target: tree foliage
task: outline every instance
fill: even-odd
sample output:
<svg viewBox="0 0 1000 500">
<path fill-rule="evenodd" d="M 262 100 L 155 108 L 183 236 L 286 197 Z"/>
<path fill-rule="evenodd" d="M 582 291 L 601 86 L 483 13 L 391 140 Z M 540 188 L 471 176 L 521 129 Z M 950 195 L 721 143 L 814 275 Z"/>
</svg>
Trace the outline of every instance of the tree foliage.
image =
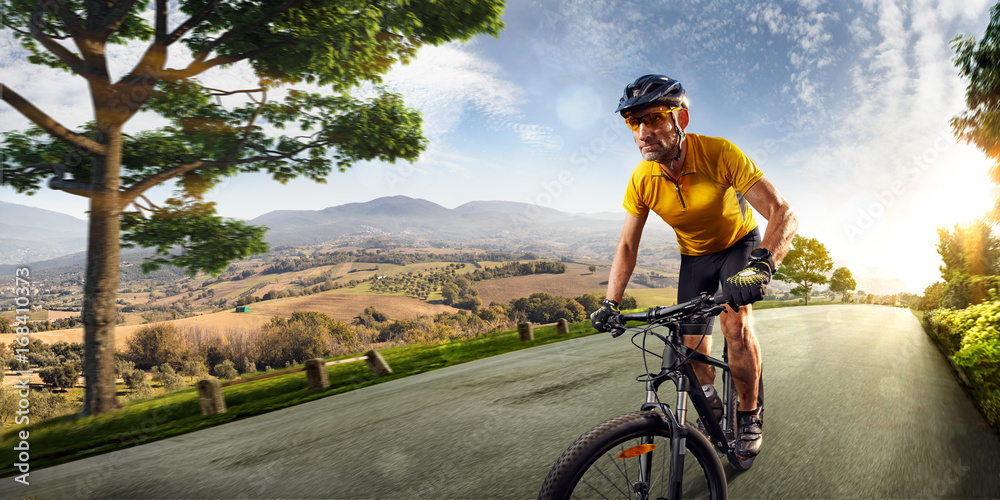
<svg viewBox="0 0 1000 500">
<path fill-rule="evenodd" d="M 552 323 L 563 317 L 571 322 L 582 321 L 586 316 L 586 311 L 576 300 L 558 296 L 554 296 L 544 293 L 533 293 L 529 297 L 516 299 L 511 301 L 509 314 L 513 317 L 521 315 L 529 321 L 536 323 Z"/>
<path fill-rule="evenodd" d="M 35 124 L 32 128 L 0 135 L 0 184 L 31 195 L 44 185 L 90 199 L 88 259 L 83 312 L 86 350 L 84 414 L 97 414 L 117 408 L 114 383 L 114 333 L 121 241 L 157 250 L 144 270 L 171 263 L 191 271 L 221 272 L 226 261 L 263 250 L 263 230 L 238 221 L 221 219 L 203 196 L 226 178 L 261 171 L 282 183 L 302 176 L 323 183 L 334 167 L 341 171 L 360 161 L 414 161 L 425 147 L 419 112 L 404 107 L 402 97 L 380 87 L 382 75 L 395 64 L 408 62 L 422 46 L 468 39 L 478 34 L 499 35 L 504 4 L 503 0 L 437 0 L 432 2 L 328 0 L 138 1 L 81 2 L 0 0 L 0 19 L 28 54 L 28 62 L 63 70 L 86 81 L 94 114 L 91 122 L 72 130 L 4 84 L 0 84 L 0 98 Z M 251 88 L 216 89 L 197 79 L 208 70 L 230 68 L 238 64 L 248 65 L 257 81 Z M 115 80 L 109 65 L 108 44 L 146 47 L 133 66 Z M 159 115 L 165 126 L 124 135 L 125 123 L 142 111 Z M 174 181 L 176 193 L 159 204 L 144 196 L 151 187 Z M 302 83 L 328 87 L 329 93 L 308 92 L 290 87 Z M 243 102 L 224 108 L 218 100 L 225 96 L 243 96 Z M 368 99 L 356 98 L 350 91 L 362 84 L 369 84 Z"/>
<path fill-rule="evenodd" d="M 774 274 L 774 279 L 798 285 L 790 292 L 794 295 L 804 297 L 807 305 L 812 289 L 815 285 L 828 283 L 828 279 L 826 275 L 833 267 L 833 263 L 825 246 L 816 239 L 795 235 L 792 246 Z"/>
<path fill-rule="evenodd" d="M 975 145 L 994 162 L 990 172 L 991 179 L 996 184 L 1000 184 L 1000 2 L 992 6 L 990 20 L 982 38 L 978 40 L 972 35 L 959 35 L 952 40 L 952 47 L 956 54 L 953 61 L 961 76 L 968 81 L 965 100 L 967 108 L 951 120 L 952 129 L 957 137 Z M 995 221 L 1000 222 L 1000 198 L 998 198 L 990 216 Z"/>
<path fill-rule="evenodd" d="M 176 327 L 171 323 L 160 323 L 141 327 L 130 336 L 126 343 L 125 359 L 132 362 L 139 369 L 147 370 L 165 363 L 180 366 L 186 350 Z"/>
<path fill-rule="evenodd" d="M 998 281 L 996 277 L 1000 260 L 1000 240 L 994 232 L 991 224 L 982 218 L 968 223 L 957 224 L 952 228 L 938 228 L 939 242 L 936 249 L 942 260 L 942 265 L 938 267 L 944 280 L 944 286 L 940 293 L 939 306 L 944 307 L 962 309 L 972 304 L 980 303 L 989 297 L 989 288 L 995 288 Z"/>
<path fill-rule="evenodd" d="M 65 361 L 52 366 L 45 367 L 39 370 L 39 374 L 44 383 L 57 389 L 61 388 L 65 389 L 73 387 L 77 381 L 82 367 L 79 362 Z"/>
<path fill-rule="evenodd" d="M 834 292 L 842 294 L 842 302 L 847 302 L 849 297 L 848 292 L 855 290 L 857 286 L 857 284 L 850 270 L 845 267 L 841 267 L 834 270 L 830 278 L 830 290 Z"/>
</svg>

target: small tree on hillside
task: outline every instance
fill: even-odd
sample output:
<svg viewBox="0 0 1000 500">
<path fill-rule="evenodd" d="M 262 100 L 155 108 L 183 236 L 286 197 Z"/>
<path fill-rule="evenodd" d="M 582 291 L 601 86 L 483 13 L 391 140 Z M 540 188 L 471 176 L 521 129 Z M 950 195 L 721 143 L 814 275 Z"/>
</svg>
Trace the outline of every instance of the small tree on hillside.
<svg viewBox="0 0 1000 500">
<path fill-rule="evenodd" d="M 840 293 L 842 294 L 842 302 L 846 303 L 849 298 L 849 292 L 855 290 L 857 285 L 856 281 L 853 277 L 851 271 L 845 267 L 841 267 L 834 270 L 830 280 L 830 285 L 829 289 L 833 292 Z"/>
<path fill-rule="evenodd" d="M 147 369 L 167 363 L 178 365 L 185 350 L 177 328 L 172 323 L 160 323 L 139 328 L 128 340 L 125 358 L 134 363 L 139 369 Z"/>
<path fill-rule="evenodd" d="M 794 235 L 792 247 L 782 261 L 774 275 L 774 279 L 799 285 L 790 291 L 794 295 L 804 297 L 806 305 L 808 305 L 810 293 L 815 285 L 828 283 L 828 277 L 824 274 L 832 270 L 833 262 L 824 245 L 815 239 Z"/>
<path fill-rule="evenodd" d="M 55 389 L 63 389 L 72 388 L 76 383 L 80 373 L 79 364 L 70 362 L 63 362 L 56 365 L 43 368 L 39 370 L 39 375 L 46 384 L 51 386 Z"/>
</svg>

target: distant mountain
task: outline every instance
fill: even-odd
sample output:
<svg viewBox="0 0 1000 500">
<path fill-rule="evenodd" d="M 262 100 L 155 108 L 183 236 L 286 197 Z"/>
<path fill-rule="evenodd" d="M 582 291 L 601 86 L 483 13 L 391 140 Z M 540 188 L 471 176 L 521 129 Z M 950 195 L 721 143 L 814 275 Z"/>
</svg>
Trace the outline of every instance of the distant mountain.
<svg viewBox="0 0 1000 500">
<path fill-rule="evenodd" d="M 0 201 L 0 264 L 18 264 L 46 260 L 85 250 L 87 222 L 68 215 L 52 211 L 28 206 Z"/>
<path fill-rule="evenodd" d="M 427 200 L 399 196 L 379 198 L 368 202 L 347 204 L 316 211 L 274 211 L 253 219 L 248 223 L 269 226 L 267 240 L 274 245 L 306 245 L 338 240 L 386 239 L 419 245 L 472 242 L 490 244 L 498 248 L 524 249 L 529 247 L 584 258 L 610 258 L 607 244 L 616 242 L 621 230 L 621 218 L 609 220 L 565 213 L 549 208 L 523 203 L 504 201 L 473 201 L 450 210 Z M 674 242 L 672 231 L 664 225 L 651 224 L 645 233 L 658 242 Z"/>
</svg>

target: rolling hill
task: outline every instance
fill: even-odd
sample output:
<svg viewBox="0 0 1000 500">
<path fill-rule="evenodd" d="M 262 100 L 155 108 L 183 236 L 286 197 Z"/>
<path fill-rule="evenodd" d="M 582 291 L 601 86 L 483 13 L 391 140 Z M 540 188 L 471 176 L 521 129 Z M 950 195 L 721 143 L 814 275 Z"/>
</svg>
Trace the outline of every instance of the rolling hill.
<svg viewBox="0 0 1000 500">
<path fill-rule="evenodd" d="M 85 250 L 87 222 L 68 215 L 44 209 L 0 201 L 0 213 L 2 217 L 0 224 L 0 264 L 19 264 L 50 259 Z"/>
<path fill-rule="evenodd" d="M 315 211 L 277 211 L 268 213 L 251 220 L 251 224 L 269 226 L 267 241 L 275 245 L 307 245 L 336 240 L 360 241 L 372 238 L 389 239 L 420 246 L 428 246 L 440 242 L 454 243 L 485 242 L 501 249 L 532 249 L 562 253 L 583 258 L 609 258 L 608 245 L 613 246 L 620 233 L 622 216 L 615 220 L 568 214 L 553 209 L 522 203 L 503 201 L 474 201 L 449 209 L 426 200 L 396 196 L 379 198 L 365 203 L 351 203 Z M 650 224 L 646 233 L 650 239 L 676 246 L 672 231 L 663 224 Z"/>
</svg>

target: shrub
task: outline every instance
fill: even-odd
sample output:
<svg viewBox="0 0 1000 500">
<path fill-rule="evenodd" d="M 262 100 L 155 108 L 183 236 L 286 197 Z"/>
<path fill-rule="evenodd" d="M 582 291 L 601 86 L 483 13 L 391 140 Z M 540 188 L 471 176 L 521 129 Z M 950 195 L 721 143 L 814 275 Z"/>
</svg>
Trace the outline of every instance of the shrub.
<svg viewBox="0 0 1000 500">
<path fill-rule="evenodd" d="M 135 369 L 129 372 L 126 372 L 123 376 L 124 383 L 131 389 L 134 391 L 139 389 L 144 385 L 149 386 L 148 382 L 146 378 L 146 373 L 140 369 Z"/>
<path fill-rule="evenodd" d="M 189 360 L 183 363 L 181 372 L 184 376 L 193 377 L 198 377 L 207 373 L 207 371 L 204 365 L 201 361 L 195 360 Z"/>
<path fill-rule="evenodd" d="M 212 373 L 219 379 L 234 379 L 239 375 L 232 361 L 226 360 L 215 366 Z"/>
<path fill-rule="evenodd" d="M 120 378 L 124 378 L 126 374 L 131 372 L 135 370 L 135 366 L 134 362 L 123 359 L 116 359 L 115 364 L 116 376 Z"/>
<path fill-rule="evenodd" d="M 631 309 L 635 309 L 638 307 L 636 298 L 630 295 L 626 294 L 622 297 L 621 305 L 620 303 L 620 309 L 625 310 Z"/>
<path fill-rule="evenodd" d="M 475 311 L 479 308 L 482 303 L 481 298 L 474 296 L 468 296 L 454 301 L 452 305 L 457 308 L 466 310 Z"/>
<path fill-rule="evenodd" d="M 584 309 L 585 311 L 592 312 L 600 308 L 600 303 L 604 298 L 604 296 L 594 293 L 588 293 L 574 298 Z"/>
<path fill-rule="evenodd" d="M 61 388 L 72 388 L 76 383 L 78 379 L 80 371 L 78 370 L 77 365 L 71 362 L 65 362 L 52 366 L 48 366 L 39 370 L 39 375 L 44 382 L 56 389 Z"/>
<path fill-rule="evenodd" d="M 346 326 L 324 314 L 312 312 L 294 312 L 290 318 L 273 317 L 270 323 L 261 328 L 257 341 L 257 351 L 260 355 L 258 362 L 273 366 L 282 366 L 289 362 L 327 356 L 331 331 L 344 332 L 349 330 Z"/>
<path fill-rule="evenodd" d="M 521 298 L 511 301 L 510 315 L 513 320 L 519 312 L 529 321 L 537 323 L 552 323 L 563 317 L 571 322 L 581 321 L 586 317 L 586 313 L 581 305 L 575 300 L 557 296 L 553 296 L 543 293 L 536 293 L 526 298 Z"/>
<path fill-rule="evenodd" d="M 63 394 L 56 394 L 51 391 L 45 390 L 31 392 L 29 396 L 32 423 L 39 422 L 58 416 L 73 412 L 73 407 Z"/>
<path fill-rule="evenodd" d="M 153 367 L 152 374 L 152 381 L 159 383 L 165 386 L 168 379 L 177 376 L 175 371 L 171 365 L 165 363 L 157 367 Z"/>
<path fill-rule="evenodd" d="M 244 374 L 257 372 L 256 364 L 247 357 L 243 357 L 241 362 L 239 366 L 237 367 L 240 372 Z"/>
<path fill-rule="evenodd" d="M 135 366 L 141 369 L 147 369 L 167 363 L 179 366 L 182 358 L 186 351 L 177 329 L 173 324 L 164 323 L 140 327 L 128 340 L 125 358 L 135 363 Z"/>
<path fill-rule="evenodd" d="M 949 354 L 954 353 L 954 362 L 962 367 L 972 386 L 972 391 L 987 419 L 994 428 L 1000 429 L 1000 299 L 971 306 L 959 311 L 940 310 L 929 313 L 927 317 L 932 325 L 939 322 L 939 326 L 931 331 L 937 341 L 942 344 Z"/>
</svg>

